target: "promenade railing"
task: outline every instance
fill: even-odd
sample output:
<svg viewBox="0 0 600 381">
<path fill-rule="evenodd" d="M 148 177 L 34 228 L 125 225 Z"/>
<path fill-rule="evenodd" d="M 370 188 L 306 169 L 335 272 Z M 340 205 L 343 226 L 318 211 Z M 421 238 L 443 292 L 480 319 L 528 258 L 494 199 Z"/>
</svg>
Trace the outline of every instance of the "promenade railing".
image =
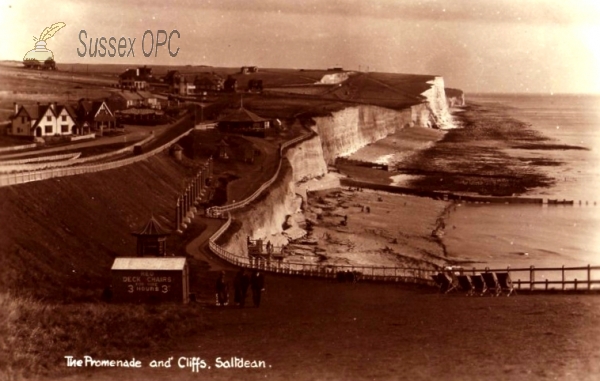
<svg viewBox="0 0 600 381">
<path fill-rule="evenodd" d="M 61 161 L 66 160 L 71 160 L 79 158 L 81 156 L 81 152 L 74 153 L 62 154 L 47 156 L 42 156 L 19 159 L 1 160 L 0 156 L 0 167 L 7 166 L 14 166 L 24 164 L 38 163 L 45 162 Z"/>
<path fill-rule="evenodd" d="M 307 140 L 316 135 L 312 131 L 308 133 L 297 137 L 281 144 L 279 148 L 279 161 L 277 169 L 274 175 L 264 183 L 250 196 L 240 201 L 223 206 L 217 206 L 209 208 L 208 213 L 210 217 L 217 217 L 231 211 L 242 208 L 250 204 L 275 182 L 279 175 L 283 161 L 283 154 L 285 150 L 302 141 Z"/>
<path fill-rule="evenodd" d="M 119 168 L 128 165 L 145 160 L 165 150 L 195 129 L 191 128 L 161 146 L 156 148 L 149 152 L 138 155 L 132 157 L 105 163 L 78 166 L 17 173 L 5 174 L 0 175 L 0 186 L 8 186 L 35 181 L 39 181 L 58 177 L 62 177 L 96 172 Z"/>
<path fill-rule="evenodd" d="M 589 290 L 600 287 L 600 266 L 586 265 L 588 266 L 558 267 L 537 267 L 533 266 L 521 268 L 510 268 L 512 267 L 491 269 L 491 268 L 463 270 L 464 274 L 475 274 L 487 272 L 508 272 L 515 287 L 519 290 L 529 290 L 533 291 L 538 290 Z"/>
</svg>

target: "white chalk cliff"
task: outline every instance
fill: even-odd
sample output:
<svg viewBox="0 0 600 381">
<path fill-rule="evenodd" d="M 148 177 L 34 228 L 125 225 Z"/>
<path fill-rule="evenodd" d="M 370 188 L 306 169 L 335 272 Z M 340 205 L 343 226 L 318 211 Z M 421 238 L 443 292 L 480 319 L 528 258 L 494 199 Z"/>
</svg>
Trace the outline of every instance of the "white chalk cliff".
<svg viewBox="0 0 600 381">
<path fill-rule="evenodd" d="M 300 188 L 302 182 L 326 175 L 328 166 L 334 164 L 337 157 L 349 155 L 361 148 L 401 129 L 408 128 L 455 128 L 448 106 L 464 102 L 464 98 L 448 100 L 445 94 L 443 77 L 436 77 L 428 83 L 432 86 L 422 94 L 424 102 L 401 110 L 395 110 L 369 105 L 355 105 L 332 113 L 328 116 L 313 117 L 312 129 L 317 135 L 287 150 L 285 158 L 290 164 L 284 166 L 279 180 L 272 186 L 267 195 L 249 209 L 234 214 L 235 218 L 243 222 L 240 230 L 233 235 L 226 246 L 229 250 L 246 254 L 245 241 L 248 235 L 254 239 L 264 239 L 280 246 L 288 240 L 282 233 L 284 222 L 293 220 L 293 216 L 299 213 L 302 199 L 299 195 L 304 192 Z"/>
</svg>

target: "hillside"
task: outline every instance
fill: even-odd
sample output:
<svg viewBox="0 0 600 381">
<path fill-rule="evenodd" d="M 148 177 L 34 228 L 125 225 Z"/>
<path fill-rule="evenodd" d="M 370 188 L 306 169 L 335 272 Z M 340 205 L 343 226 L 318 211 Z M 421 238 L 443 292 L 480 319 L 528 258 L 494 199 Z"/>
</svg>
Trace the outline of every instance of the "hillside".
<svg viewBox="0 0 600 381">
<path fill-rule="evenodd" d="M 108 284 L 109 270 L 115 255 L 125 256 L 135 253 L 135 240 L 130 233 L 144 224 L 152 214 L 167 228 L 172 229 L 177 194 L 183 186 L 188 170 L 163 153 L 140 163 L 118 169 L 86 175 L 74 176 L 0 188 L 0 220 L 5 221 L 0 232 L 0 266 L 3 270 L 0 277 L 0 286 L 15 292 L 55 298 L 69 298 L 86 290 L 96 296 Z"/>
</svg>

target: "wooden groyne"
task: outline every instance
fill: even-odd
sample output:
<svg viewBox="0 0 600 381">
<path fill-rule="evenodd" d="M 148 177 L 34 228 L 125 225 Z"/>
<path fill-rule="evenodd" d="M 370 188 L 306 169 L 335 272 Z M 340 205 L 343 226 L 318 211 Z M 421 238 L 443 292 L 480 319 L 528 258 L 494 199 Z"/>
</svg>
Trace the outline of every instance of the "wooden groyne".
<svg viewBox="0 0 600 381">
<path fill-rule="evenodd" d="M 470 203 L 493 204 L 532 204 L 554 206 L 597 206 L 597 201 L 579 201 L 563 199 L 548 199 L 533 197 L 527 197 L 515 196 L 511 197 L 491 196 L 479 196 L 455 194 L 450 192 L 422 190 L 404 187 L 374 183 L 347 178 L 343 178 L 339 180 L 341 185 L 352 187 L 357 187 L 383 191 L 392 193 L 419 196 L 442 200 L 456 201 Z"/>
<path fill-rule="evenodd" d="M 340 183 L 344 186 L 365 188 L 393 193 L 419 196 L 442 200 L 459 201 L 477 203 L 502 204 L 537 204 L 541 205 L 545 202 L 543 198 L 513 197 L 478 196 L 460 195 L 448 192 L 422 190 L 397 186 L 373 183 L 345 178 L 341 178 Z"/>
</svg>

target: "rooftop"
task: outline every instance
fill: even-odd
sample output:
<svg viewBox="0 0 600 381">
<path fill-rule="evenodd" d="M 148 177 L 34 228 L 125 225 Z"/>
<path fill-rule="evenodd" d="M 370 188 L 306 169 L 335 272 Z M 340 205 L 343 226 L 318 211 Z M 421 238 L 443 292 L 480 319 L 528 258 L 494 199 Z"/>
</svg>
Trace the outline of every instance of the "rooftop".
<svg viewBox="0 0 600 381">
<path fill-rule="evenodd" d="M 242 107 L 238 109 L 219 118 L 218 122 L 236 122 L 240 123 L 247 122 L 257 123 L 267 121 L 268 119 L 263 118 L 252 112 Z"/>
<path fill-rule="evenodd" d="M 183 270 L 186 264 L 186 257 L 117 257 L 114 261 L 111 270 L 166 270 L 164 271 L 173 270 Z"/>
<path fill-rule="evenodd" d="M 138 236 L 142 235 L 147 236 L 161 236 L 168 235 L 171 233 L 162 227 L 158 221 L 152 215 L 149 220 L 141 229 L 131 234 Z"/>
</svg>

